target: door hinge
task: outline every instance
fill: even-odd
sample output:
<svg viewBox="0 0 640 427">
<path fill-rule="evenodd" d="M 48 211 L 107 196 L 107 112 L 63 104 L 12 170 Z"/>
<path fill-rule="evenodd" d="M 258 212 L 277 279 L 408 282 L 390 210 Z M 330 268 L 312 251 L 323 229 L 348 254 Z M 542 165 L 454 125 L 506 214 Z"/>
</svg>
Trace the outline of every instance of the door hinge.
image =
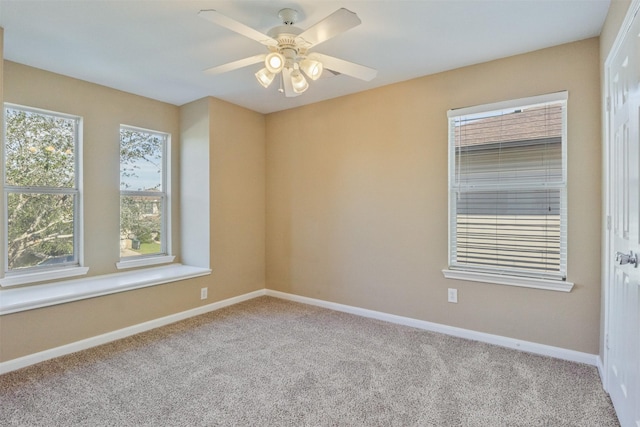
<svg viewBox="0 0 640 427">
<path fill-rule="evenodd" d="M 606 99 L 606 111 L 609 112 L 611 111 L 611 98 L 609 95 Z"/>
<path fill-rule="evenodd" d="M 606 227 L 609 232 L 611 229 L 611 217 L 609 214 L 606 218 Z"/>
</svg>

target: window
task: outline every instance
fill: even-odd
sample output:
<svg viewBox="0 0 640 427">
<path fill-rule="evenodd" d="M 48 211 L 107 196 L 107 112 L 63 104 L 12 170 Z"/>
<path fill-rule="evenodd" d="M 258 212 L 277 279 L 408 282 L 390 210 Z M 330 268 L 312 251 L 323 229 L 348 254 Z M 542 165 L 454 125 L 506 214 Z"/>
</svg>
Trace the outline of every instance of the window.
<svg viewBox="0 0 640 427">
<path fill-rule="evenodd" d="M 120 130 L 120 255 L 121 261 L 139 260 L 130 266 L 136 266 L 171 261 L 165 257 L 169 254 L 168 187 L 167 157 L 169 134 L 130 127 L 122 126 Z M 122 268 L 127 266 L 121 262 L 117 267 Z"/>
<path fill-rule="evenodd" d="M 449 269 L 469 272 L 557 281 L 566 281 L 566 256 L 567 252 L 566 231 L 567 206 L 566 183 L 566 92 L 501 103 L 449 111 L 449 198 L 450 208 L 449 227 L 450 233 Z"/>
<path fill-rule="evenodd" d="M 81 119 L 77 117 L 14 105 L 5 104 L 5 142 L 3 151 L 4 169 L 3 183 L 4 201 L 4 269 L 6 277 L 13 275 L 32 276 L 33 280 L 23 279 L 3 280 L 2 285 L 25 283 L 43 279 L 37 272 L 48 272 L 80 266 L 81 256 L 80 246 L 81 238 L 81 202 L 79 161 L 81 157 L 80 140 Z M 72 273 L 64 273 L 49 277 L 61 277 L 86 273 L 86 269 Z"/>
</svg>

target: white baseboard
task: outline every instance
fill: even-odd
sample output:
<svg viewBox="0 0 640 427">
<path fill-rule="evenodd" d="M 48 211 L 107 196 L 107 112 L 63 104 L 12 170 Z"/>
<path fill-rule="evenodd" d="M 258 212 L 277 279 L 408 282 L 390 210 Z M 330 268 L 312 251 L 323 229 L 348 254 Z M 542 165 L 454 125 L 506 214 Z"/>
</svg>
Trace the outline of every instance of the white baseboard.
<svg viewBox="0 0 640 427">
<path fill-rule="evenodd" d="M 252 292 L 153 320 L 58 347 L 0 363 L 0 374 L 6 373 L 57 357 L 87 349 L 182 320 L 195 316 L 213 311 L 264 295 L 325 308 L 421 329 L 473 340 L 546 356 L 597 366 L 602 378 L 602 362 L 598 356 L 591 354 L 495 335 L 449 326 L 352 306 L 265 289 Z"/>
<path fill-rule="evenodd" d="M 598 354 L 596 358 L 597 360 L 596 364 L 603 388 L 606 392 L 608 392 L 606 371 L 604 366 L 604 362 L 601 356 L 599 355 Z"/>
<path fill-rule="evenodd" d="M 300 296 L 267 289 L 266 295 L 288 300 L 317 306 L 348 313 L 435 332 L 510 348 L 540 355 L 597 366 L 599 358 L 597 355 L 531 342 L 490 334 L 450 326 L 386 313 Z"/>
<path fill-rule="evenodd" d="M 113 341 L 183 320 L 195 316 L 213 311 L 261 296 L 265 295 L 265 290 L 263 289 L 213 303 L 178 313 L 142 323 L 65 345 L 0 363 L 0 374 L 6 373 L 57 357 L 87 349 Z"/>
</svg>

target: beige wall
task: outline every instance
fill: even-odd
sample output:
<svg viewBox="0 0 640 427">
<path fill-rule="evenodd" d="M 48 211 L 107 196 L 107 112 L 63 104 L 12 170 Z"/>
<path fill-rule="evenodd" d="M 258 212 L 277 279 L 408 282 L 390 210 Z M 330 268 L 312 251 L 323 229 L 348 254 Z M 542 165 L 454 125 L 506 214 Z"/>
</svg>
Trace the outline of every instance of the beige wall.
<svg viewBox="0 0 640 427">
<path fill-rule="evenodd" d="M 210 265 L 214 271 L 210 276 L 13 314 L 0 316 L 0 361 L 5 361 L 238 295 L 264 288 L 264 236 L 265 176 L 264 116 L 229 104 L 205 100 L 206 108 L 192 112 L 211 122 L 210 163 L 213 169 L 210 188 L 211 215 L 210 219 L 211 241 Z M 172 166 L 178 171 L 180 148 L 180 108 L 175 106 L 14 63 L 4 61 L 5 101 L 40 108 L 82 116 L 84 121 L 85 260 L 91 275 L 114 273 L 119 254 L 119 124 L 125 124 L 167 132 L 172 134 Z M 175 173 L 173 184 L 173 237 L 174 251 L 180 260 L 179 174 Z M 209 300 L 200 301 L 200 287 L 209 287 Z"/>
<path fill-rule="evenodd" d="M 267 288 L 439 323 L 591 353 L 598 353 L 600 298 L 600 141 L 599 42 L 592 39 L 438 74 L 267 116 Z M 571 293 L 565 293 L 443 279 L 441 270 L 447 267 L 447 109 L 549 93 L 568 89 L 568 190 L 569 198 L 568 279 L 576 284 Z M 458 288 L 459 304 L 447 304 L 447 287 Z"/>
<path fill-rule="evenodd" d="M 211 136 L 210 164 L 211 168 L 211 264 L 216 281 L 231 285 L 235 294 L 248 292 L 265 288 L 265 164 L 265 146 L 264 142 L 265 120 L 264 115 L 210 97 L 208 101 Z"/>
</svg>

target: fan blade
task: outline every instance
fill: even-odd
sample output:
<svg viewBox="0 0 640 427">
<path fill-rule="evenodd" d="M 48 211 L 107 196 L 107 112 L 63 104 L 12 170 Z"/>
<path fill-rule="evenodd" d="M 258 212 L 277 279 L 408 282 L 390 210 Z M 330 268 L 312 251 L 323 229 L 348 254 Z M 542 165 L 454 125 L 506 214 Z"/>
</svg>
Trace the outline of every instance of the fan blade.
<svg viewBox="0 0 640 427">
<path fill-rule="evenodd" d="M 376 77 L 377 73 L 377 70 L 351 62 L 334 57 L 314 52 L 308 56 L 310 59 L 314 59 L 322 62 L 324 68 L 343 74 L 363 80 L 369 81 Z"/>
<path fill-rule="evenodd" d="M 220 13 L 215 10 L 209 9 L 211 10 L 201 10 L 198 15 L 214 23 L 260 43 L 267 46 L 277 46 L 278 42 L 271 37 Z"/>
<path fill-rule="evenodd" d="M 300 95 L 301 94 L 294 92 L 293 87 L 291 79 L 291 69 L 285 67 L 282 71 L 282 75 L 284 87 L 285 96 L 288 97 L 296 97 Z"/>
<path fill-rule="evenodd" d="M 213 75 L 224 73 L 230 71 L 241 68 L 258 63 L 263 62 L 267 54 L 260 54 L 254 56 L 235 61 L 203 70 L 203 72 Z"/>
<path fill-rule="evenodd" d="M 325 79 L 334 77 L 341 74 L 339 72 L 325 68 L 319 79 Z"/>
<path fill-rule="evenodd" d="M 362 23 L 357 14 L 344 8 L 341 8 L 309 28 L 299 35 L 295 40 L 302 40 L 305 44 L 307 48 L 317 45 L 346 31 Z"/>
</svg>

